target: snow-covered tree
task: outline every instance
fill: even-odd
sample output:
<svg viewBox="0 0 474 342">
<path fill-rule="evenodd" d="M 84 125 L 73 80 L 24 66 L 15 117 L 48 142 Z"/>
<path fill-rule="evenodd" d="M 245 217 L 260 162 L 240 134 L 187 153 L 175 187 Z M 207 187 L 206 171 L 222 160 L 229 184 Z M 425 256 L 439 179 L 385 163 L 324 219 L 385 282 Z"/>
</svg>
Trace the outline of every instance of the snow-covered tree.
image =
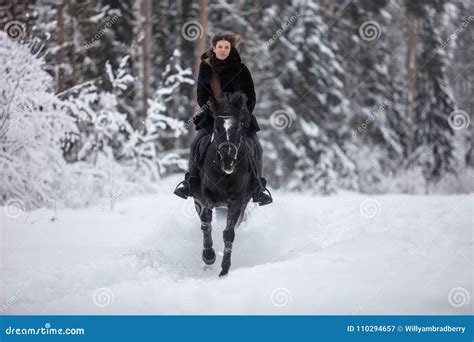
<svg viewBox="0 0 474 342">
<path fill-rule="evenodd" d="M 84 160 L 93 162 L 97 157 L 97 153 L 104 153 L 111 158 L 119 158 L 122 152 L 123 143 L 127 141 L 128 135 L 133 131 L 132 127 L 127 120 L 127 114 L 120 106 L 121 101 L 120 96 L 125 93 L 131 83 L 134 79 L 131 75 L 127 73 L 126 68 L 128 57 L 124 57 L 116 74 L 113 73 L 110 63 L 106 62 L 106 71 L 104 74 L 104 80 L 108 85 L 108 90 L 101 91 L 94 82 L 89 82 L 71 89 L 67 93 L 68 96 L 67 101 L 71 114 L 76 120 L 80 129 L 80 136 L 74 145 L 74 150 L 77 154 L 73 158 L 73 160 Z"/>
<path fill-rule="evenodd" d="M 474 20 L 474 16 L 469 16 L 465 14 L 474 12 L 474 2 L 460 2 L 446 3 L 443 15 L 440 19 L 442 23 L 447 22 L 447 25 L 439 25 L 443 39 L 442 47 L 446 53 L 446 60 L 450 61 L 446 65 L 447 72 L 456 102 L 461 111 L 462 109 L 465 120 L 469 120 L 471 124 L 456 132 L 456 139 L 458 142 L 458 148 L 465 165 L 472 169 L 474 166 L 474 150 L 472 149 L 474 134 L 474 110 L 474 98 L 472 95 L 472 86 L 474 83 L 474 66 L 471 61 L 474 54 L 473 33 L 472 27 Z"/>
<path fill-rule="evenodd" d="M 446 57 L 445 52 L 441 47 L 440 35 L 433 18 L 429 17 L 424 20 L 420 32 L 423 43 L 419 58 L 420 62 L 423 66 L 417 74 L 417 88 L 416 107 L 414 127 L 415 149 L 412 156 L 413 163 L 421 165 L 427 180 L 436 181 L 445 173 L 455 171 L 456 160 L 454 159 L 453 130 L 449 123 L 449 116 L 456 108 L 451 89 L 448 84 L 446 77 Z"/>
<path fill-rule="evenodd" d="M 276 54 L 276 66 L 283 60 L 287 60 L 287 67 L 280 76 L 283 86 L 290 92 L 289 105 L 292 109 L 274 114 L 274 120 L 284 115 L 288 124 L 282 135 L 280 130 L 274 130 L 276 142 L 280 150 L 278 154 L 283 157 L 280 161 L 286 170 L 286 179 L 291 180 L 289 184 L 292 189 L 308 189 L 316 192 L 330 193 L 342 186 L 353 188 L 358 186 L 355 181 L 354 166 L 341 148 L 349 134 L 348 123 L 349 103 L 345 96 L 342 79 L 344 71 L 334 47 L 329 40 L 329 27 L 321 18 L 320 8 L 317 2 L 295 0 L 284 14 L 284 18 L 297 17 L 286 28 L 275 42 L 271 51 Z"/>
<path fill-rule="evenodd" d="M 181 59 L 181 54 L 179 50 L 175 49 L 160 78 L 160 82 L 154 95 L 149 104 L 150 109 L 147 113 L 147 118 L 148 122 L 147 129 L 152 133 L 161 125 L 155 124 L 162 119 L 162 115 L 183 120 L 189 117 L 189 103 L 182 92 L 182 88 L 190 88 L 195 83 L 193 73 L 190 68 L 183 67 Z M 185 117 L 178 115 L 183 113 L 188 113 Z"/>
<path fill-rule="evenodd" d="M 48 70 L 56 80 L 56 90 L 62 91 L 76 85 L 98 77 L 104 71 L 106 60 L 114 66 L 118 65 L 120 57 L 126 49 L 125 44 L 127 37 L 124 33 L 130 26 L 124 16 L 125 11 L 119 3 L 100 1 L 41 1 L 28 3 L 30 15 L 34 20 L 34 24 L 28 31 L 31 40 L 37 40 L 43 47 Z"/>
<path fill-rule="evenodd" d="M 160 174 L 164 174 L 169 172 L 168 167 L 175 171 L 186 168 L 186 159 L 177 149 L 178 138 L 187 132 L 187 126 L 185 121 L 177 119 L 179 113 L 186 112 L 186 105 L 187 101 L 183 97 L 183 88 L 189 88 L 195 83 L 191 69 L 182 67 L 180 59 L 181 56 L 179 50 L 174 50 L 173 54 L 162 75 L 160 84 L 153 97 L 149 102 L 146 118 L 144 122 L 144 143 L 143 151 L 148 151 L 149 159 L 155 160 Z M 159 154 L 163 158 L 156 158 Z"/>
<path fill-rule="evenodd" d="M 472 123 L 470 77 L 472 16 L 468 16 L 473 2 L 446 0 L 359 0 L 294 0 L 283 2 L 213 0 L 196 2 L 144 1 L 98 1 L 75 1 L 31 2 L 27 4 L 25 40 L 44 56 L 43 68 L 53 77 L 53 85 L 78 126 L 65 130 L 62 141 L 66 159 L 76 175 L 83 175 L 90 186 L 110 177 L 100 170 L 105 170 L 117 180 L 154 179 L 185 168 L 190 139 L 185 122 L 191 117 L 195 99 L 192 82 L 195 77 L 188 68 L 197 65 L 213 34 L 223 30 L 235 31 L 244 39 L 239 51 L 254 80 L 257 100 L 254 112 L 262 129 L 258 134 L 264 148 L 264 173 L 272 187 L 328 193 L 340 187 L 370 192 L 393 188 L 389 183 L 398 184 L 408 174 L 424 175 L 423 187 L 447 173 L 454 173 L 454 167 L 462 169 L 472 167 L 472 124 L 453 135 L 447 121 L 451 112 L 457 108 Z M 182 33 L 185 23 L 193 27 L 187 36 Z M 5 131 L 5 119 L 0 124 L 0 134 Z M 77 189 L 82 186 L 79 179 L 73 178 Z M 196 25 L 197 17 L 203 29 Z"/>
<path fill-rule="evenodd" d="M 398 168 L 404 156 L 404 151 L 402 135 L 404 131 L 404 122 L 401 110 L 402 101 L 401 78 L 399 70 L 393 72 L 390 66 L 397 63 L 397 54 L 390 54 L 390 37 L 386 29 L 393 24 L 391 13 L 385 9 L 388 1 L 363 1 L 356 3 L 346 4 L 343 14 L 334 9 L 326 20 L 331 23 L 331 40 L 337 43 L 339 55 L 344 56 L 342 62 L 344 70 L 351 71 L 344 74 L 344 87 L 351 101 L 350 122 L 352 139 L 345 144 L 345 150 L 357 166 L 357 174 L 361 191 L 371 191 L 382 179 L 383 173 L 393 171 Z M 366 167 L 360 163 L 358 149 L 380 154 L 376 156 L 371 155 L 371 167 Z M 343 1 L 338 1 L 339 6 L 344 6 Z M 364 147 L 378 146 L 372 149 Z M 354 144 L 355 148 L 350 147 Z"/>
<path fill-rule="evenodd" d="M 96 164 L 99 157 L 114 160 L 123 167 L 131 170 L 130 177 L 137 178 L 142 176 L 147 179 L 158 180 L 167 170 L 168 166 L 173 165 L 184 169 L 183 159 L 176 156 L 170 147 L 178 137 L 186 131 L 185 122 L 174 118 L 172 114 L 172 108 L 178 105 L 179 99 L 176 94 L 183 83 L 192 84 L 191 70 L 181 70 L 179 64 L 175 68 L 169 67 L 162 85 L 157 91 L 155 97 L 149 101 L 149 108 L 145 119 L 136 128 L 130 123 L 134 117 L 127 114 L 134 109 L 127 108 L 127 101 L 122 97 L 127 94 L 134 79 L 129 72 L 128 55 L 121 60 L 118 70 L 114 71 L 109 63 L 106 63 L 106 72 L 104 76 L 104 82 L 108 84 L 107 90 L 100 90 L 94 83 L 87 83 L 82 86 L 71 89 L 67 102 L 73 117 L 77 120 L 80 130 L 80 136 L 71 146 L 70 152 L 77 154 L 72 160 L 83 160 Z"/>
<path fill-rule="evenodd" d="M 11 40 L 4 32 L 0 32 L 0 73 L 2 80 L 0 84 L 0 147 L 0 203 L 2 204 L 11 199 L 22 201 L 25 208 L 31 208 L 51 204 L 60 199 L 64 196 L 66 172 L 66 163 L 63 157 L 62 148 L 66 133 L 77 132 L 75 123 L 67 114 L 64 103 L 53 94 L 53 79 L 47 72 L 43 70 L 44 60 L 30 51 L 30 46 L 20 44 Z"/>
</svg>

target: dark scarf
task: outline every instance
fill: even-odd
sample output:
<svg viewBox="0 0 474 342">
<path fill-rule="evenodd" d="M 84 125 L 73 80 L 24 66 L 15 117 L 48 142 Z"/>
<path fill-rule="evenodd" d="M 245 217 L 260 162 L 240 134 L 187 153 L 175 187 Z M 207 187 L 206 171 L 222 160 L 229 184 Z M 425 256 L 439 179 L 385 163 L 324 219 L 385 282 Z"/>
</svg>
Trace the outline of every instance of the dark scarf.
<svg viewBox="0 0 474 342">
<path fill-rule="evenodd" d="M 212 67 L 212 71 L 213 77 L 212 76 L 211 86 L 218 102 L 220 100 L 217 98 L 222 96 L 222 92 L 234 92 L 240 90 L 240 82 L 238 77 L 235 76 L 239 74 L 241 64 L 241 60 L 239 54 L 235 48 L 231 46 L 231 50 L 228 57 L 224 60 L 218 59 L 213 53 L 210 59 Z"/>
<path fill-rule="evenodd" d="M 211 64 L 214 70 L 222 77 L 228 76 L 228 75 L 237 73 L 241 64 L 241 59 L 239 54 L 235 48 L 231 46 L 231 50 L 228 57 L 224 60 L 218 59 L 215 54 L 212 54 L 211 59 Z"/>
</svg>

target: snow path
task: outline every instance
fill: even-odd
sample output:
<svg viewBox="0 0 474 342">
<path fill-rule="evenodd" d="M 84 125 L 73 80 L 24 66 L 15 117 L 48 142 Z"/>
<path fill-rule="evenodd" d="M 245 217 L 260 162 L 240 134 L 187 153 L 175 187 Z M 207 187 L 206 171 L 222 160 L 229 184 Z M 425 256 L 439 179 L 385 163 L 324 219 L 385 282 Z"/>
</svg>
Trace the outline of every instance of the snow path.
<svg viewBox="0 0 474 342">
<path fill-rule="evenodd" d="M 424 196 L 394 195 L 369 196 L 353 193 L 344 193 L 327 197 L 274 192 L 275 203 L 265 207 L 249 206 L 250 216 L 236 232 L 231 272 L 228 277 L 219 280 L 221 254 L 212 267 L 204 267 L 200 259 L 202 240 L 199 222 L 191 200 L 184 201 L 170 194 L 176 177 L 166 181 L 160 194 L 135 197 L 118 202 L 112 211 L 102 205 L 90 208 L 53 210 L 39 209 L 16 218 L 8 217 L 4 208 L 0 208 L 1 242 L 1 257 L 0 310 L 7 314 L 472 314 L 473 274 L 473 196 Z M 223 250 L 222 234 L 224 220 L 213 218 L 213 234 L 216 252 Z M 453 297 L 459 287 L 464 302 L 459 306 Z"/>
</svg>

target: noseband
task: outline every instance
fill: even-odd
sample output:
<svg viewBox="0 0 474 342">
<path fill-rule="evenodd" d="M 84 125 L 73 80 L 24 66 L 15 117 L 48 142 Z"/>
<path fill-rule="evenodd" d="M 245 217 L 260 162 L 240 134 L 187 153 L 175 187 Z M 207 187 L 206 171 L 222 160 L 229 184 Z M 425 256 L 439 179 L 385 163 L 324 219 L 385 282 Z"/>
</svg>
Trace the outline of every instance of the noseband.
<svg viewBox="0 0 474 342">
<path fill-rule="evenodd" d="M 241 134 L 239 142 L 237 146 L 234 144 L 228 141 L 220 143 L 217 146 L 217 141 L 214 140 L 214 133 L 213 131 L 211 138 L 211 144 L 215 145 L 217 150 L 216 157 L 217 158 L 214 158 L 213 162 L 217 167 L 218 165 L 218 160 L 220 156 L 219 150 L 225 146 L 229 146 L 235 149 L 235 155 L 233 159 L 235 163 L 236 160 L 237 162 L 237 156 L 245 134 Z M 218 116 L 219 118 L 228 119 L 233 118 L 233 116 Z"/>
</svg>

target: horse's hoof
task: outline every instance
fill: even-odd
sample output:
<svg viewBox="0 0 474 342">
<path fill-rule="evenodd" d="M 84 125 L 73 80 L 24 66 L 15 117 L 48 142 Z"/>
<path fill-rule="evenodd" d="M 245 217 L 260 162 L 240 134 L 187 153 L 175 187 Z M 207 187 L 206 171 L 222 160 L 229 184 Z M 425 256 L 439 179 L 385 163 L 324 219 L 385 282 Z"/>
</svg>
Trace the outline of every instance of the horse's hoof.
<svg viewBox="0 0 474 342">
<path fill-rule="evenodd" d="M 202 258 L 205 264 L 210 265 L 214 264 L 215 260 L 216 260 L 216 256 L 215 252 L 213 248 L 208 248 L 204 249 L 202 254 Z"/>
<path fill-rule="evenodd" d="M 219 275 L 219 277 L 223 277 L 227 275 L 228 275 L 229 269 L 230 268 L 225 268 L 223 269 L 222 269 Z"/>
</svg>

